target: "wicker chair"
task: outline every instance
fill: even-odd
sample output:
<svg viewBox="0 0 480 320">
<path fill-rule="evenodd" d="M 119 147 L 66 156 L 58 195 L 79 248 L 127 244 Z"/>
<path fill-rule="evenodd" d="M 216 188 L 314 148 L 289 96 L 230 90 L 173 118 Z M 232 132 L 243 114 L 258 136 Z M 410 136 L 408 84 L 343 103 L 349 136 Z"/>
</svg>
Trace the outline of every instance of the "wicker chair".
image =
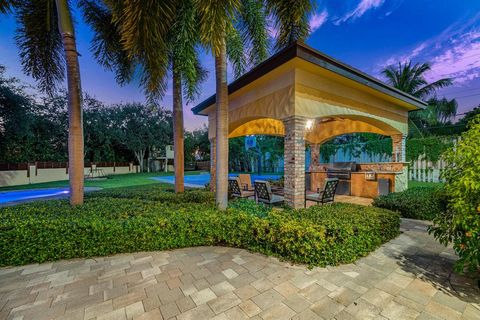
<svg viewBox="0 0 480 320">
<path fill-rule="evenodd" d="M 305 205 L 306 207 L 307 201 L 310 201 L 317 202 L 318 206 L 320 204 L 330 203 L 328 202 L 334 202 L 334 199 L 336 190 L 338 183 L 338 178 L 327 178 L 325 181 L 324 189 L 323 190 L 317 189 L 318 193 L 312 194 L 306 194 L 305 197 Z"/>
<path fill-rule="evenodd" d="M 255 188 L 255 196 L 258 202 L 261 202 L 270 205 L 278 204 L 282 204 L 284 201 L 284 197 L 277 195 L 276 195 L 272 193 L 270 183 L 267 181 L 260 180 L 256 180 L 254 184 Z"/>
<path fill-rule="evenodd" d="M 228 184 L 229 192 L 233 197 L 242 198 L 247 198 L 252 197 L 255 195 L 254 191 L 243 190 L 240 186 L 240 179 L 237 177 L 230 177 L 228 180 Z"/>
</svg>

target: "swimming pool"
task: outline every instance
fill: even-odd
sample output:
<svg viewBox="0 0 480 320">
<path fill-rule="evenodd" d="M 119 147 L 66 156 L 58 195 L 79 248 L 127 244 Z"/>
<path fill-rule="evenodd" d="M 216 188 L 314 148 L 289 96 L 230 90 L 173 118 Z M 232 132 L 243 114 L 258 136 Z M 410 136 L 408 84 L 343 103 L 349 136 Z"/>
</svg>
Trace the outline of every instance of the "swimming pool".
<svg viewBox="0 0 480 320">
<path fill-rule="evenodd" d="M 7 204 L 25 202 L 40 199 L 65 198 L 69 196 L 69 188 L 50 188 L 48 189 L 42 189 L 20 190 L 0 192 L 0 205 Z M 86 187 L 84 192 L 94 191 L 102 188 L 90 187 Z"/>
<path fill-rule="evenodd" d="M 192 175 L 188 175 L 184 176 L 184 184 L 186 187 L 197 188 L 204 188 L 206 184 L 210 182 L 210 174 L 206 173 L 204 174 Z M 252 182 L 256 180 L 278 180 L 283 176 L 279 175 L 270 174 L 258 175 L 252 174 L 251 176 Z M 175 183 L 175 176 L 161 176 L 159 177 L 152 177 L 151 179 L 166 183 L 173 184 Z M 237 174 L 228 174 L 232 177 L 238 176 Z"/>
</svg>

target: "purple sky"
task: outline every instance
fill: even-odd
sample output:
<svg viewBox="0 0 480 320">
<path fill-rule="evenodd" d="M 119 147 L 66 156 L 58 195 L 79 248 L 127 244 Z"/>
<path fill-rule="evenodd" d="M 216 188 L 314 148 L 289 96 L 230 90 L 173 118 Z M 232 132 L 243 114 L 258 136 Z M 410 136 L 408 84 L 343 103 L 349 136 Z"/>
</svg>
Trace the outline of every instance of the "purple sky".
<svg viewBox="0 0 480 320">
<path fill-rule="evenodd" d="M 401 61 L 428 62 L 432 63 L 432 71 L 428 75 L 429 81 L 445 77 L 455 78 L 455 85 L 439 92 L 439 95 L 457 99 L 459 103 L 459 113 L 463 113 L 480 104 L 480 0 L 347 0 L 343 1 L 331 0 L 318 1 L 317 9 L 310 18 L 312 33 L 307 42 L 311 46 L 381 79 L 380 70 L 387 65 Z M 94 60 L 89 51 L 90 41 L 92 33 L 77 14 L 77 39 L 79 51 L 82 55 L 80 62 L 83 90 L 108 103 L 144 101 L 142 91 L 135 82 L 122 88 L 116 84 L 112 74 L 103 70 Z M 33 80 L 23 74 L 18 57 L 18 51 L 14 41 L 15 23 L 12 17 L 0 16 L 0 64 L 7 66 L 7 74 L 15 76 L 28 83 L 34 84 Z M 187 129 L 199 128 L 206 123 L 206 118 L 194 116 L 189 109 L 215 92 L 213 58 L 207 53 L 203 52 L 201 56 L 204 67 L 210 72 L 207 80 L 203 83 L 200 97 L 193 104 L 185 106 L 185 124 Z M 167 92 L 162 104 L 171 110 L 171 93 Z M 270 34 L 276 33 L 271 27 Z"/>
</svg>

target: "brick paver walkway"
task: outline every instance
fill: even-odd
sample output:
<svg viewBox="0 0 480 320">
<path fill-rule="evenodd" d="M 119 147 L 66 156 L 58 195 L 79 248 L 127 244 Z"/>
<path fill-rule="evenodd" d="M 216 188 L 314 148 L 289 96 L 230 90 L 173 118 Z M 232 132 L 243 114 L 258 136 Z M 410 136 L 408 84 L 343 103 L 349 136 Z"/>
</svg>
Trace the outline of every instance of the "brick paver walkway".
<svg viewBox="0 0 480 320">
<path fill-rule="evenodd" d="M 164 252 L 135 253 L 89 259 L 81 259 L 0 269 L 0 319 L 196 319 L 339 319 L 480 319 L 480 293 L 474 281 L 451 273 L 452 262 L 455 258 L 451 251 L 438 244 L 425 231 L 425 224 L 406 219 L 402 224 L 403 234 L 354 264 L 309 270 L 303 266 L 295 266 L 240 249 L 217 247 L 197 247 Z"/>
</svg>

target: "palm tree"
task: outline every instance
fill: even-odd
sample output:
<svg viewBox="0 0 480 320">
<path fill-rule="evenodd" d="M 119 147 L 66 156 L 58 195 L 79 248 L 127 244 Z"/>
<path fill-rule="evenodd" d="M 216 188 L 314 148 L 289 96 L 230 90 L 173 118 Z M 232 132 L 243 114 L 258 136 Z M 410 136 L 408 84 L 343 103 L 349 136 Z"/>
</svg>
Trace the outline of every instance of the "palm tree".
<svg viewBox="0 0 480 320">
<path fill-rule="evenodd" d="M 67 72 L 68 96 L 69 129 L 68 144 L 69 163 L 70 201 L 71 205 L 79 205 L 83 203 L 84 169 L 84 155 L 80 76 L 74 29 L 68 0 L 40 0 L 30 1 L 0 0 L 0 13 L 9 13 L 14 11 L 18 25 L 16 39 L 20 52 L 20 56 L 24 72 L 34 78 L 39 84 L 39 88 L 50 95 L 55 91 L 56 85 L 64 80 L 64 71 L 65 65 Z"/>
<path fill-rule="evenodd" d="M 199 60 L 195 46 L 199 41 L 199 36 L 197 27 L 198 19 L 193 5 L 192 0 L 183 0 L 177 7 L 176 18 L 169 35 L 172 43 L 171 47 L 170 56 L 172 68 L 173 114 L 174 144 L 175 189 L 175 192 L 184 192 L 184 131 L 183 102 L 182 83 L 185 88 L 185 93 L 188 100 L 192 101 L 194 97 L 198 96 L 199 90 L 199 84 L 205 79 L 206 73 L 201 66 Z"/>
<path fill-rule="evenodd" d="M 443 78 L 429 84 L 425 77 L 425 74 L 432 69 L 429 63 L 415 64 L 414 65 L 410 62 L 400 63 L 396 66 L 392 65 L 385 68 L 382 72 L 385 76 L 390 84 L 394 87 L 421 99 L 425 99 L 429 97 L 439 89 L 452 85 L 453 81 L 451 78 Z"/>
<path fill-rule="evenodd" d="M 197 16 L 191 1 L 165 1 L 160 5 L 154 2 L 144 1 L 139 5 L 131 5 L 131 1 L 117 1 L 114 6 L 107 0 L 104 4 L 91 0 L 82 0 L 81 4 L 87 23 L 91 25 L 95 32 L 93 43 L 95 57 L 104 67 L 115 72 L 117 76 L 117 81 L 121 84 L 131 81 L 136 67 L 141 69 L 141 82 L 149 99 L 153 101 L 162 96 L 166 91 L 167 73 L 170 66 L 172 77 L 174 144 L 175 178 L 175 192 L 184 192 L 184 136 L 183 113 L 183 97 L 192 100 L 199 92 L 199 85 L 206 75 L 200 64 L 196 48 L 198 41 Z"/>
<path fill-rule="evenodd" d="M 227 78 L 227 58 L 229 54 L 234 58 L 229 60 L 239 67 L 234 68 L 238 74 L 243 71 L 242 60 L 237 54 L 242 44 L 249 47 L 250 62 L 257 63 L 266 58 L 267 52 L 266 17 L 270 16 L 276 21 L 276 27 L 280 29 L 276 47 L 279 48 L 296 40 L 301 39 L 308 35 L 309 29 L 307 21 L 307 15 L 313 7 L 312 1 L 306 0 L 269 0 L 263 1 L 257 0 L 194 0 L 200 19 L 199 29 L 202 43 L 211 50 L 215 58 L 216 89 L 216 202 L 220 210 L 226 209 L 228 202 L 227 196 L 228 188 L 228 101 Z"/>
<path fill-rule="evenodd" d="M 429 63 L 415 64 L 413 66 L 411 62 L 399 63 L 395 66 L 391 65 L 384 69 L 382 72 L 392 86 L 421 99 L 428 100 L 429 106 L 424 110 L 420 110 L 410 114 L 410 123 L 413 128 L 418 130 L 420 126 L 423 127 L 427 124 L 432 125 L 447 121 L 456 114 L 457 104 L 456 100 L 439 99 L 435 96 L 436 90 L 453 85 L 453 79 L 449 78 L 444 78 L 430 83 L 425 79 L 425 74 L 432 69 Z"/>
</svg>

